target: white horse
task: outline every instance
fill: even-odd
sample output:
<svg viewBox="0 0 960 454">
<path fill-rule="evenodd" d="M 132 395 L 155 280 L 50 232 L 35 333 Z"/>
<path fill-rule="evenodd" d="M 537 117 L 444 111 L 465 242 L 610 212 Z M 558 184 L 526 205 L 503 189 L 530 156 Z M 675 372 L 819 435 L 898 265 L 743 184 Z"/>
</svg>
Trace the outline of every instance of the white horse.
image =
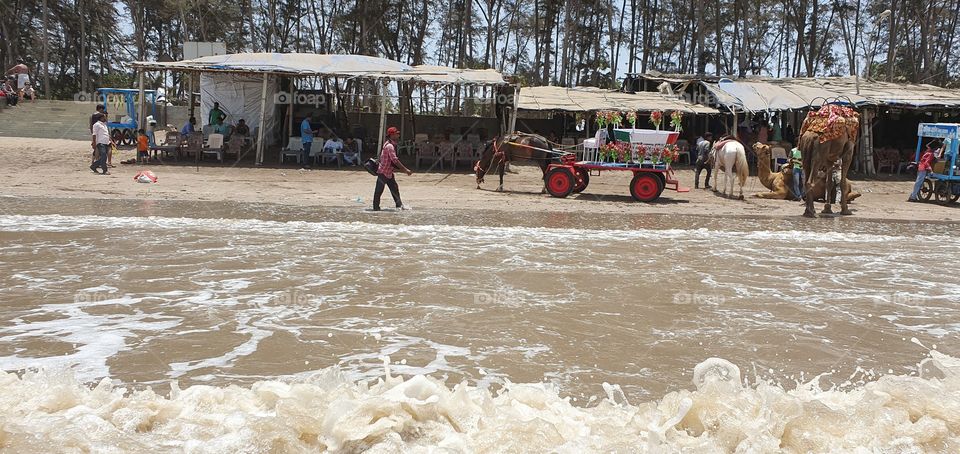
<svg viewBox="0 0 960 454">
<path fill-rule="evenodd" d="M 714 185 L 714 192 L 718 192 L 719 181 L 717 173 L 722 166 L 725 172 L 723 194 L 726 197 L 732 197 L 734 188 L 735 178 L 739 178 L 739 199 L 744 200 L 743 187 L 747 180 L 749 175 L 749 170 L 744 147 L 739 141 L 732 140 L 724 143 L 721 149 L 714 148 L 711 152 L 711 156 L 713 161 Z M 728 195 L 727 191 L 728 185 L 730 190 Z"/>
</svg>

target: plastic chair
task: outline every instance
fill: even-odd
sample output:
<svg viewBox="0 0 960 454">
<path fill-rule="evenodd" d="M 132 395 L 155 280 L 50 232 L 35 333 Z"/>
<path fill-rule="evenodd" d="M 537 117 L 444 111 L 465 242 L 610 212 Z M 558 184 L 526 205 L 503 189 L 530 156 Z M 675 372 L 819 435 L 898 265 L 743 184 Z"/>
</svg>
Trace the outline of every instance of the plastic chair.
<svg viewBox="0 0 960 454">
<path fill-rule="evenodd" d="M 206 146 L 201 151 L 200 159 L 202 160 L 203 156 L 208 154 L 216 156 L 216 157 L 219 162 L 223 162 L 223 157 L 222 150 L 224 142 L 224 136 L 221 134 L 214 133 L 209 135 Z"/>
<path fill-rule="evenodd" d="M 439 162 L 440 167 L 442 170 L 442 162 L 437 152 L 437 147 L 434 143 L 424 141 L 424 142 L 414 142 L 415 156 L 415 165 L 419 170 L 422 160 L 429 160 L 435 162 Z"/>
<path fill-rule="evenodd" d="M 781 147 L 772 147 L 771 150 L 772 169 L 779 169 L 781 165 L 787 163 L 789 159 L 788 159 L 786 150 Z"/>
<path fill-rule="evenodd" d="M 875 172 L 880 173 L 882 168 L 888 168 L 891 174 L 895 172 L 899 164 L 900 159 L 898 150 L 887 148 L 885 149 L 879 150 L 878 154 L 879 158 Z"/>
<path fill-rule="evenodd" d="M 301 157 L 303 149 L 302 138 L 298 136 L 293 136 L 288 139 L 288 145 L 281 150 L 279 158 L 279 163 L 282 164 L 285 157 L 295 157 L 297 164 L 301 164 Z"/>
</svg>

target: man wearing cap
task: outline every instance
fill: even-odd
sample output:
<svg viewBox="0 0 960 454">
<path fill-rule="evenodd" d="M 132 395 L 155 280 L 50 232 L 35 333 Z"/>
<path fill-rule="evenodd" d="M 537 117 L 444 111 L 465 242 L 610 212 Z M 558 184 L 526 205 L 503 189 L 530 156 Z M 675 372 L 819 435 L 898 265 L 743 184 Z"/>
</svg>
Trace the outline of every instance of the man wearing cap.
<svg viewBox="0 0 960 454">
<path fill-rule="evenodd" d="M 396 152 L 397 142 L 399 138 L 399 130 L 395 127 L 390 127 L 387 131 L 387 140 L 384 144 L 380 155 L 377 179 L 373 203 L 373 211 L 380 211 L 380 201 L 385 186 L 389 187 L 397 209 L 404 209 L 400 196 L 398 185 L 394 176 L 394 169 L 398 168 L 408 175 L 412 175 L 412 171 L 405 167 L 398 158 Z"/>
</svg>

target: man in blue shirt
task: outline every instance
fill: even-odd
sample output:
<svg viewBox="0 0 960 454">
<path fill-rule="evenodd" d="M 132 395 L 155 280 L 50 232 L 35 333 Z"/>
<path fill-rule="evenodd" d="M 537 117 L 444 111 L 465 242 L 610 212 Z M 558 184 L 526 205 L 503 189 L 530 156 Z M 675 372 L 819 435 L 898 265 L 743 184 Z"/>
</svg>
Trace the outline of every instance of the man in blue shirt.
<svg viewBox="0 0 960 454">
<path fill-rule="evenodd" d="M 186 136 L 196 131 L 195 130 L 196 118 L 191 116 L 187 122 L 186 122 L 181 130 L 181 136 Z"/>
<path fill-rule="evenodd" d="M 314 136 L 318 131 L 313 129 L 310 121 L 313 113 L 307 113 L 302 122 L 300 128 L 303 149 L 302 154 L 302 164 L 303 168 L 308 168 L 311 166 L 310 159 L 310 152 Z"/>
</svg>

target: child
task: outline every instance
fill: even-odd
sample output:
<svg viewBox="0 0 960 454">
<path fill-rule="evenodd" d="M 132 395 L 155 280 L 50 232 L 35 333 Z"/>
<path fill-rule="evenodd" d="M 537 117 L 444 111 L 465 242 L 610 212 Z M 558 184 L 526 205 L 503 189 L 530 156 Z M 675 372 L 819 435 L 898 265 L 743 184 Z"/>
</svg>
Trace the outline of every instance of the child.
<svg viewBox="0 0 960 454">
<path fill-rule="evenodd" d="M 26 83 L 22 91 L 22 98 L 25 100 L 29 100 L 32 102 L 36 102 L 36 95 L 35 91 L 30 82 L 26 82 Z"/>
<path fill-rule="evenodd" d="M 137 162 L 144 162 L 144 163 L 149 161 L 149 140 L 144 130 L 138 130 L 137 147 Z"/>
</svg>

